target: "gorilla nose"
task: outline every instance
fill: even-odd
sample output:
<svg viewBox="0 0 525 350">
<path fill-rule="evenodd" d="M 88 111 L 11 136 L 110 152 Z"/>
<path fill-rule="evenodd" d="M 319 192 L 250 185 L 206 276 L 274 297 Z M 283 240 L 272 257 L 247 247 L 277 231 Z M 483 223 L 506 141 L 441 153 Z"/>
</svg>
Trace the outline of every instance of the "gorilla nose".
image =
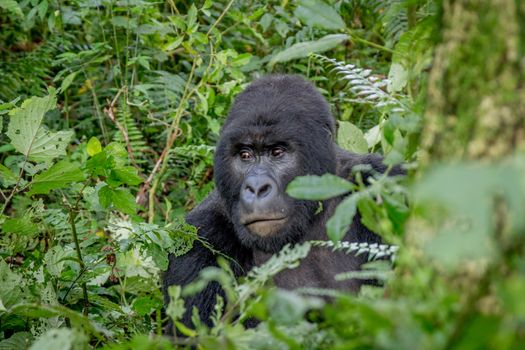
<svg viewBox="0 0 525 350">
<path fill-rule="evenodd" d="M 242 188 L 241 199 L 244 205 L 249 207 L 254 205 L 258 202 L 264 202 L 271 199 L 275 193 L 276 185 L 273 180 L 269 177 L 265 175 L 254 175 L 246 178 Z"/>
</svg>

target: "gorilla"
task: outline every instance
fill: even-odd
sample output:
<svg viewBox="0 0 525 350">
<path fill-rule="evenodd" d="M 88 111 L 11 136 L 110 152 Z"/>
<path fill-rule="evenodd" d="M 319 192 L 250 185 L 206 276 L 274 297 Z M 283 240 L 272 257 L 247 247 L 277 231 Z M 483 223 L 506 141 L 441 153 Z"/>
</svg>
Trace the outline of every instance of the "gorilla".
<svg viewBox="0 0 525 350">
<path fill-rule="evenodd" d="M 293 199 L 284 192 L 289 182 L 298 176 L 330 173 L 352 180 L 352 168 L 357 165 L 368 165 L 368 174 L 362 173 L 364 179 L 373 172 L 385 172 L 386 168 L 378 154 L 356 155 L 340 148 L 334 143 L 335 120 L 326 101 L 313 85 L 296 75 L 273 75 L 256 80 L 237 96 L 222 128 L 214 159 L 214 176 L 216 188 L 205 200 L 187 215 L 186 221 L 198 228 L 198 234 L 218 251 L 234 259 L 233 270 L 237 276 L 243 276 L 254 266 L 262 264 L 285 245 L 312 240 L 326 240 L 325 224 L 342 198 L 335 198 L 323 202 L 323 211 L 318 214 L 319 202 Z M 292 289 L 301 287 L 334 288 L 357 292 L 363 281 L 354 280 L 334 281 L 334 274 L 357 269 L 366 261 L 366 256 L 355 256 L 320 248 L 313 248 L 297 269 L 283 271 L 273 279 L 278 287 Z M 192 251 L 180 257 L 170 256 L 168 269 L 163 276 L 163 287 L 166 303 L 168 302 L 167 287 L 174 284 L 183 286 L 192 282 L 205 267 L 216 265 L 216 255 L 197 241 Z M 191 327 L 191 309 L 196 306 L 202 321 L 209 324 L 209 317 L 213 310 L 217 294 L 224 295 L 219 285 L 213 281 L 201 292 L 185 299 L 186 312 L 181 322 Z M 348 241 L 380 242 L 380 238 L 364 226 L 357 214 L 344 239 Z M 402 170 L 395 166 L 390 175 L 402 174 Z"/>
</svg>

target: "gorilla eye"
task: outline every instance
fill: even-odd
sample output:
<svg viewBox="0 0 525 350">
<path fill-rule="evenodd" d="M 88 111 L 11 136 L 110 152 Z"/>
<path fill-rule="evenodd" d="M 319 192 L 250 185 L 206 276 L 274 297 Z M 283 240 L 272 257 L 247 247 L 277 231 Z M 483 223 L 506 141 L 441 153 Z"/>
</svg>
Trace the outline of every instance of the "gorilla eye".
<svg viewBox="0 0 525 350">
<path fill-rule="evenodd" d="M 271 154 L 272 156 L 278 158 L 276 157 L 281 157 L 285 152 L 285 148 L 281 146 L 276 146 L 278 147 L 274 147 L 271 151 Z"/>
<path fill-rule="evenodd" d="M 246 161 L 251 160 L 253 157 L 252 153 L 248 150 L 246 149 L 244 149 L 239 152 L 239 157 L 240 155 L 241 160 Z"/>
</svg>

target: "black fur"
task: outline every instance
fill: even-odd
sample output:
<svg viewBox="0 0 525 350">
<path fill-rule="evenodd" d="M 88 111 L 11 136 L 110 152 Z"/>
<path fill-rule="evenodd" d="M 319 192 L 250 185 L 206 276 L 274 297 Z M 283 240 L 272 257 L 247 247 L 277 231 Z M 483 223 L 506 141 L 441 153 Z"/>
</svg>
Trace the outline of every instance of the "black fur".
<svg viewBox="0 0 525 350">
<path fill-rule="evenodd" d="M 374 171 L 382 172 L 386 170 L 379 155 L 356 155 L 343 150 L 334 143 L 335 121 L 330 112 L 327 102 L 311 84 L 297 76 L 281 75 L 259 79 L 246 88 L 236 99 L 223 126 L 215 157 L 214 169 L 216 189 L 197 207 L 188 214 L 187 222 L 199 228 L 199 235 L 205 239 L 217 250 L 233 258 L 238 263 L 231 265 L 236 275 L 241 276 L 254 266 L 262 263 L 288 243 L 295 243 L 313 239 L 326 239 L 325 224 L 342 198 L 325 201 L 322 214 L 315 214 L 319 203 L 291 199 L 283 194 L 288 183 L 297 176 L 310 174 L 319 175 L 331 173 L 350 179 L 352 169 L 355 165 L 368 164 Z M 291 213 L 289 221 L 277 234 L 265 237 L 252 233 L 239 222 L 239 197 L 246 174 L 239 171 L 234 159 L 239 153 L 238 145 L 248 142 L 263 146 L 285 142 L 293 158 L 293 167 L 288 163 L 270 170 L 270 175 L 275 177 L 279 193 L 284 198 Z M 360 285 L 359 281 L 336 282 L 333 277 L 336 273 L 356 269 L 364 262 L 364 257 L 357 257 L 322 249 L 312 249 L 310 254 L 297 269 L 282 272 L 274 279 L 277 285 L 284 288 L 308 287 L 341 288 L 357 291 Z M 216 257 L 198 242 L 193 250 L 181 257 L 170 256 L 170 263 L 163 282 L 165 297 L 168 302 L 166 290 L 170 284 L 185 285 L 194 280 L 202 269 L 216 264 Z M 218 284 L 210 284 L 204 291 L 186 300 L 187 311 L 182 322 L 191 327 L 191 310 L 193 306 L 197 307 L 203 320 L 208 323 L 215 301 L 215 294 L 222 293 Z M 379 242 L 380 238 L 362 225 L 357 214 L 344 240 L 353 241 Z M 394 168 L 393 175 L 402 173 L 401 168 Z"/>
</svg>

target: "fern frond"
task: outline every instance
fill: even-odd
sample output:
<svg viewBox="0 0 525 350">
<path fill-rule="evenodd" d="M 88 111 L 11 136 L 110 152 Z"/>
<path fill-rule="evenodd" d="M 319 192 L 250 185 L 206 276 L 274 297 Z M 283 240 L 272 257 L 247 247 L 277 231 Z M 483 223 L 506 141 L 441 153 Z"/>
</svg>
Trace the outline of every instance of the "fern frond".
<svg viewBox="0 0 525 350">
<path fill-rule="evenodd" d="M 308 241 L 302 244 L 297 244 L 294 246 L 286 245 L 279 253 L 272 256 L 268 261 L 261 265 L 253 268 L 248 274 L 246 278 L 246 282 L 237 286 L 237 292 L 241 300 L 246 298 L 273 277 L 283 270 L 295 268 L 299 265 L 300 261 L 306 257 L 310 251 L 311 245 Z"/>
<path fill-rule="evenodd" d="M 129 107 L 124 103 L 126 102 L 122 99 L 122 103 L 118 109 L 116 114 L 116 118 L 123 127 L 127 134 L 130 145 L 133 152 L 133 156 L 138 164 L 145 162 L 144 155 L 148 148 L 144 137 L 142 133 L 138 127 L 135 119 L 131 113 L 130 114 Z M 118 130 L 117 130 L 114 136 L 114 140 L 118 142 L 125 143 L 124 135 Z"/>
<path fill-rule="evenodd" d="M 333 251 L 343 251 L 347 254 L 356 254 L 354 255 L 368 254 L 368 260 L 375 260 L 387 257 L 394 262 L 399 246 L 364 242 L 356 242 L 340 241 L 335 243 L 332 241 L 310 241 L 313 247 L 317 247 L 332 248 Z"/>
<path fill-rule="evenodd" d="M 400 113 L 405 113 L 409 112 L 409 108 L 402 103 L 395 95 L 387 93 L 385 90 L 389 82 L 389 79 L 382 79 L 372 73 L 371 69 L 365 69 L 352 64 L 348 64 L 314 53 L 313 57 L 334 67 L 333 70 L 347 82 L 347 87 L 355 97 L 351 102 L 368 104 L 380 109 Z"/>
<path fill-rule="evenodd" d="M 53 239 L 60 242 L 71 242 L 71 227 L 68 216 L 65 212 L 60 209 L 46 209 L 42 215 L 42 219 L 47 227 L 51 229 L 54 234 Z M 81 215 L 76 216 L 75 224 L 78 235 L 82 238 L 88 233 L 90 226 L 90 221 L 86 218 Z"/>
<path fill-rule="evenodd" d="M 387 43 L 387 46 L 393 46 L 399 39 L 402 34 L 408 30 L 408 20 L 406 0 L 373 0 L 371 1 L 363 1 L 363 5 L 371 8 L 373 12 L 377 13 L 383 28 Z"/>
</svg>

